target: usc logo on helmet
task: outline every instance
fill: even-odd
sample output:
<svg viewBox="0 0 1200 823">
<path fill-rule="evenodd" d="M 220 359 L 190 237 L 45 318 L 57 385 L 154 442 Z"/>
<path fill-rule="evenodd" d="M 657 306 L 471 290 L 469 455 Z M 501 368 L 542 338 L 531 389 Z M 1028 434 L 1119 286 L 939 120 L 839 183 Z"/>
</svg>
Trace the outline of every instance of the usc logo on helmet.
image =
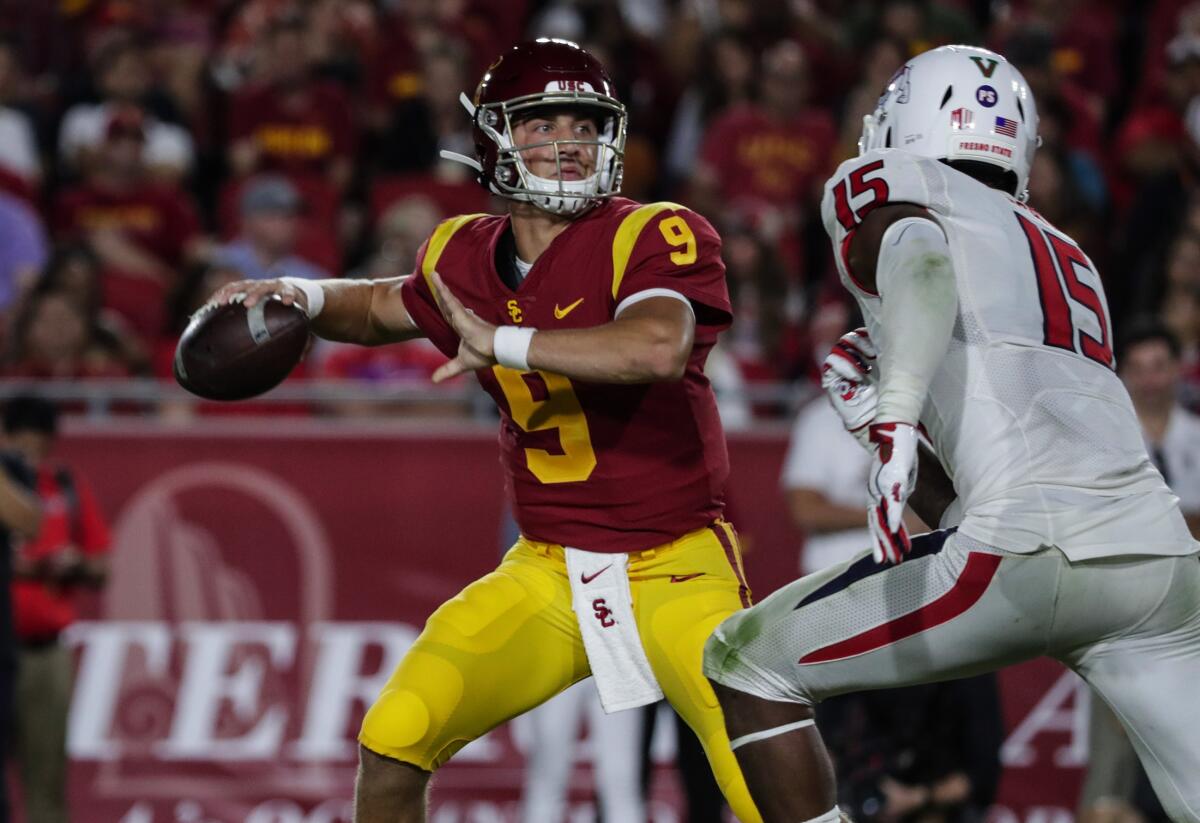
<svg viewBox="0 0 1200 823">
<path fill-rule="evenodd" d="M 558 91 L 580 92 L 593 93 L 594 89 L 588 81 L 572 79 L 557 79 L 556 84 Z M 548 87 L 547 91 L 551 91 Z"/>
</svg>

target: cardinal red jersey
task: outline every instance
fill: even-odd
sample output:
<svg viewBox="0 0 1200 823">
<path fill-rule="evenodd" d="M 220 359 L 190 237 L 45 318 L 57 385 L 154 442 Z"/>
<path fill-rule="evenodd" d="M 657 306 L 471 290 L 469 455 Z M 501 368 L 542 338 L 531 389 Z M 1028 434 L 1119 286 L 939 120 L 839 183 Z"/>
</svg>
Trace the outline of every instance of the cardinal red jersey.
<svg viewBox="0 0 1200 823">
<path fill-rule="evenodd" d="M 442 223 L 421 249 L 416 271 L 401 290 L 412 319 L 447 357 L 455 355 L 460 341 L 438 310 L 429 281 L 435 269 L 463 304 L 490 323 L 548 329 L 584 328 L 608 323 L 627 305 L 665 290 L 684 296 L 697 317 L 695 342 L 682 380 L 634 385 L 582 382 L 544 371 L 521 372 L 498 366 L 476 372 L 501 411 L 500 446 L 515 515 L 522 532 L 532 539 L 594 551 L 629 552 L 658 546 L 706 525 L 721 515 L 729 461 L 713 392 L 702 370 L 708 353 L 731 316 L 718 235 L 703 217 L 672 203 L 641 204 L 614 197 L 574 221 L 550 244 L 515 291 L 506 286 L 496 266 L 497 247 L 510 231 L 509 217 L 466 215 Z"/>
</svg>

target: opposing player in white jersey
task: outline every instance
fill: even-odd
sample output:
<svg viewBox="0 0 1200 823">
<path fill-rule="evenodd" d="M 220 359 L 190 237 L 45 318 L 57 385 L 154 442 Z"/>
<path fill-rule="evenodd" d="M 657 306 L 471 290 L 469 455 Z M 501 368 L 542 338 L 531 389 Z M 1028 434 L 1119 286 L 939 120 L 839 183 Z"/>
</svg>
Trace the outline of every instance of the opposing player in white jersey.
<svg viewBox="0 0 1200 823">
<path fill-rule="evenodd" d="M 1055 657 L 1079 673 L 1122 719 L 1168 814 L 1175 820 L 1200 821 L 1200 702 L 1193 693 L 1200 678 L 1200 562 L 1176 501 L 1146 455 L 1133 407 L 1113 368 L 1111 324 L 1097 270 L 1075 243 L 1024 204 L 1025 187 L 1038 138 L 1035 102 L 1023 77 L 1000 54 L 953 45 L 919 55 L 897 72 L 864 128 L 859 157 L 843 164 L 826 186 L 823 215 L 843 282 L 855 294 L 879 358 L 873 367 L 867 338 L 848 336 L 833 353 L 832 395 L 847 421 L 865 420 L 872 457 L 869 518 L 875 552 L 791 584 L 721 624 L 706 645 L 705 674 L 715 683 L 731 740 L 756 803 L 767 822 L 838 819 L 832 769 L 813 719 L 812 704 L 835 694 L 965 676 L 1041 655 Z M 922 425 L 937 457 L 921 466 L 922 486 L 944 474 L 953 483 L 956 528 L 908 539 L 899 516 L 914 490 Z M 926 505 L 922 518 L 943 516 Z"/>
</svg>

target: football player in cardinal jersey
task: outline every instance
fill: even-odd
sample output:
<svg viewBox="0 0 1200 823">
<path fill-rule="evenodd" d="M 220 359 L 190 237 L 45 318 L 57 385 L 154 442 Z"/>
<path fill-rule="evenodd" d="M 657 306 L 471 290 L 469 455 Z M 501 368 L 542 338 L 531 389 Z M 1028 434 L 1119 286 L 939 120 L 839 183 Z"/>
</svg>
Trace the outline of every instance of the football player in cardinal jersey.
<svg viewBox="0 0 1200 823">
<path fill-rule="evenodd" d="M 465 106 L 474 122 L 476 157 L 463 157 L 490 191 L 510 200 L 507 216 L 465 215 L 445 221 L 428 237 L 412 277 L 378 281 L 267 281 L 227 286 L 214 299 L 224 302 L 245 291 L 247 305 L 275 293 L 306 308 L 316 335 L 374 346 L 425 335 L 450 358 L 434 380 L 472 371 L 499 407 L 502 463 L 521 536 L 497 569 L 436 610 L 363 721 L 355 812 L 358 822 L 424 820 L 429 775 L 468 742 L 592 674 L 607 710 L 637 706 L 665 696 L 699 736 L 732 809 L 743 822 L 760 820 L 740 774 L 713 691 L 701 671 L 703 643 L 720 620 L 749 603 L 736 534 L 722 516 L 728 460 L 714 396 L 702 369 L 707 355 L 731 317 L 718 236 L 704 218 L 674 203 L 641 204 L 619 197 L 627 115 L 603 66 L 584 50 L 566 41 L 542 40 L 513 47 L 492 65 Z"/>
<path fill-rule="evenodd" d="M 853 336 L 833 363 L 854 366 L 829 383 L 846 420 L 865 425 L 873 458 L 868 516 L 875 546 L 872 554 L 793 583 L 722 623 L 706 646 L 705 671 L 715 683 L 738 758 L 763 818 L 770 821 L 837 820 L 831 765 L 813 721 L 812 705 L 828 695 L 970 675 L 1045 654 L 1076 670 L 1123 721 L 1165 808 L 1174 820 L 1200 821 L 1200 705 L 1192 692 L 1200 664 L 1200 563 L 1177 502 L 1148 458 L 1130 399 L 1114 371 L 1110 319 L 1096 267 L 1073 241 L 1025 205 L 1023 194 L 1038 139 L 1036 105 L 1023 76 L 1000 55 L 976 47 L 948 46 L 916 56 L 896 74 L 864 127 L 859 157 L 844 163 L 826 185 L 823 214 L 843 283 L 856 297 L 878 356 L 868 380 Z M 899 518 L 917 478 L 918 427 L 923 427 L 957 495 L 955 528 L 909 539 Z M 859 388 L 873 395 L 874 409 L 865 415 Z"/>
</svg>

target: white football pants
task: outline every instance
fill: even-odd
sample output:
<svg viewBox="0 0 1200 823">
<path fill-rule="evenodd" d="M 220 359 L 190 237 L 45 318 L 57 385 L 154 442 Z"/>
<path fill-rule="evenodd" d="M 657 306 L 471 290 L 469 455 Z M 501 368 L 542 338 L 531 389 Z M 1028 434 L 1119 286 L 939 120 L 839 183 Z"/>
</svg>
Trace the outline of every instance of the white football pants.
<svg viewBox="0 0 1200 823">
<path fill-rule="evenodd" d="M 1122 721 L 1164 807 L 1173 820 L 1200 822 L 1200 621 L 1200 563 L 1196 554 L 1176 557 L 1126 556 L 1071 563 L 1057 548 L 1026 555 L 1008 553 L 946 530 L 914 538 L 912 555 L 898 566 L 880 566 L 866 555 L 788 584 L 755 606 L 726 618 L 707 643 L 705 675 L 728 687 L 770 700 L 811 704 L 837 694 L 969 676 L 1042 655 L 1058 659 L 1082 676 Z"/>
</svg>

